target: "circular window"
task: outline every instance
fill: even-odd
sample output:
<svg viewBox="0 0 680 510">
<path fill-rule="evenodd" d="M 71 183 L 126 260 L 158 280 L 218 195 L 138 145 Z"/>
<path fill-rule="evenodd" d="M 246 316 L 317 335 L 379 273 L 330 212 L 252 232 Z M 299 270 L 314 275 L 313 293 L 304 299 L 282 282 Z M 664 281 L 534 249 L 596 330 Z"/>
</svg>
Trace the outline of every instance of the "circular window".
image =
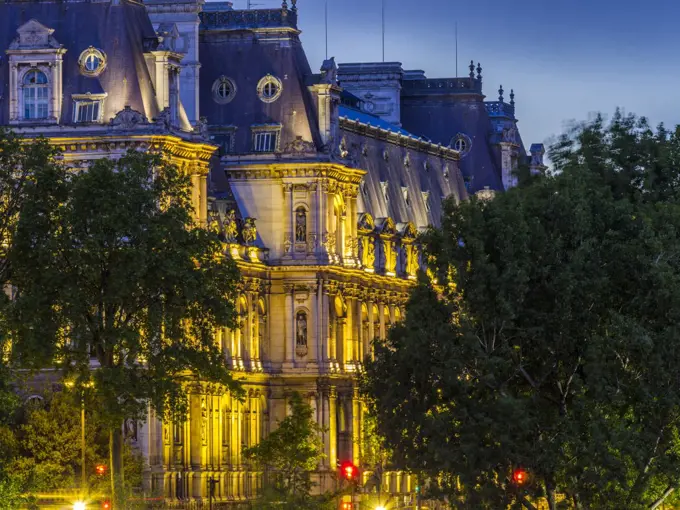
<svg viewBox="0 0 680 510">
<path fill-rule="evenodd" d="M 223 76 L 214 82 L 212 89 L 213 96 L 215 101 L 220 104 L 225 104 L 231 102 L 235 96 L 237 88 L 233 81 L 229 78 Z"/>
<path fill-rule="evenodd" d="M 102 51 L 92 47 L 87 48 L 80 56 L 78 63 L 82 74 L 89 76 L 97 76 L 105 69 L 106 63 L 106 59 L 105 55 Z"/>
<path fill-rule="evenodd" d="M 470 150 L 472 142 L 470 138 L 466 135 L 459 133 L 454 138 L 451 145 L 455 150 L 459 152 L 462 157 L 468 154 Z"/>
<path fill-rule="evenodd" d="M 279 79 L 271 75 L 268 75 L 260 80 L 257 87 L 258 95 L 263 102 L 270 103 L 276 101 L 280 97 L 282 90 L 282 84 Z"/>
</svg>

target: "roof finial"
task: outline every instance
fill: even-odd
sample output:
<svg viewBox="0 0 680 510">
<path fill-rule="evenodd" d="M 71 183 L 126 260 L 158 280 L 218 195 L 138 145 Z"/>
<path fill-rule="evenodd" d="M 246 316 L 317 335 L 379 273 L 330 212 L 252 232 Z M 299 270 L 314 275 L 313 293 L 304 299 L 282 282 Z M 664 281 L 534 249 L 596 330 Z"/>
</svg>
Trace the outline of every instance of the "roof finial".
<svg viewBox="0 0 680 510">
<path fill-rule="evenodd" d="M 282 8 L 284 11 L 288 9 L 288 7 L 287 0 L 283 0 L 282 4 Z"/>
<path fill-rule="evenodd" d="M 482 69 L 481 65 L 478 61 L 477 68 L 477 79 L 480 80 L 482 79 L 482 73 L 481 75 Z"/>
<path fill-rule="evenodd" d="M 298 0 L 291 0 L 292 5 L 292 9 L 293 11 L 297 11 L 297 5 L 296 7 L 297 1 Z"/>
<path fill-rule="evenodd" d="M 469 67 L 470 71 L 469 77 L 472 79 L 474 79 L 474 70 L 475 68 L 473 59 L 472 61 L 471 59 Z"/>
<path fill-rule="evenodd" d="M 499 98 L 499 102 L 503 102 L 504 101 L 504 97 L 503 96 L 504 90 L 502 85 L 501 84 L 499 90 L 498 88 Z"/>
<path fill-rule="evenodd" d="M 514 97 L 515 99 L 514 89 L 511 89 L 510 98 L 510 105 L 514 107 L 515 106 L 515 102 Z"/>
</svg>

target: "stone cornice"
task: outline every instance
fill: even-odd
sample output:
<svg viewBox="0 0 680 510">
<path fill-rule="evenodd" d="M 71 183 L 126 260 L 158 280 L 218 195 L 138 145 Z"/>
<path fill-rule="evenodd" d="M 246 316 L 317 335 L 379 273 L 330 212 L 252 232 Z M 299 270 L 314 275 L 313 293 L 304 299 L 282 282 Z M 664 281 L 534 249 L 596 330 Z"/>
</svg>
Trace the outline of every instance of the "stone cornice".
<svg viewBox="0 0 680 510">
<path fill-rule="evenodd" d="M 366 171 L 337 164 L 316 162 L 276 163 L 269 162 L 260 164 L 252 163 L 237 165 L 227 165 L 225 170 L 230 180 L 259 179 L 305 178 L 330 179 L 358 186 Z"/>
<path fill-rule="evenodd" d="M 412 149 L 420 152 L 439 157 L 452 161 L 460 161 L 460 153 L 454 149 L 435 144 L 424 140 L 374 126 L 350 119 L 346 117 L 340 117 L 340 126 L 343 130 L 387 142 L 396 145 Z"/>
</svg>

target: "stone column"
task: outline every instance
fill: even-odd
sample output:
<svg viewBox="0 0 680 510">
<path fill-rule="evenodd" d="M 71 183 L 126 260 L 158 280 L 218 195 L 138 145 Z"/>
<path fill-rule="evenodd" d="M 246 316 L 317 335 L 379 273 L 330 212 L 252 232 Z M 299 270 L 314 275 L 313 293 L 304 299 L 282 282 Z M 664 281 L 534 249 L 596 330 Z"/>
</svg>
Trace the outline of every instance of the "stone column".
<svg viewBox="0 0 680 510">
<path fill-rule="evenodd" d="M 385 337 L 387 326 L 384 319 L 385 315 L 384 310 L 386 305 L 384 303 L 380 302 L 378 305 L 379 318 L 380 328 L 379 335 L 380 339 L 385 339 Z"/>
<path fill-rule="evenodd" d="M 360 461 L 360 441 L 361 431 L 360 408 L 361 402 L 358 395 L 358 391 L 355 387 L 352 397 L 352 457 L 354 465 L 359 465 Z"/>
<path fill-rule="evenodd" d="M 321 303 L 320 305 L 318 322 L 319 334 L 318 336 L 320 345 L 319 350 L 319 363 L 322 370 L 326 369 L 330 358 L 329 354 L 330 326 L 330 306 L 328 289 L 321 279 L 319 281 L 319 290 Z"/>
<path fill-rule="evenodd" d="M 295 313 L 293 294 L 293 286 L 289 284 L 284 284 L 285 300 L 285 315 L 284 338 L 284 350 L 285 354 L 284 359 L 284 364 L 291 368 L 294 360 L 295 338 L 295 332 L 294 327 L 295 321 L 294 317 Z"/>
<path fill-rule="evenodd" d="M 337 463 L 337 399 L 338 397 L 335 388 L 329 388 L 329 429 L 328 438 L 330 446 L 328 456 L 329 463 L 332 469 Z"/>
<path fill-rule="evenodd" d="M 294 249 L 294 234 L 293 230 L 294 226 L 292 214 L 293 204 L 293 186 L 289 183 L 284 183 L 283 186 L 284 197 L 283 206 L 283 221 L 284 225 L 283 234 L 283 249 L 282 253 L 284 258 L 292 258 Z"/>
</svg>

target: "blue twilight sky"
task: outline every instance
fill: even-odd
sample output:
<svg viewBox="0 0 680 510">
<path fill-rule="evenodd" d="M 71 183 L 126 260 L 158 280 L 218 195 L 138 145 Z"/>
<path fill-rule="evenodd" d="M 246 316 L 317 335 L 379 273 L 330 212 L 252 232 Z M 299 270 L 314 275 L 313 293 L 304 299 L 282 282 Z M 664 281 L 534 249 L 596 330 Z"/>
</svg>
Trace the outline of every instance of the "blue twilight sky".
<svg viewBox="0 0 680 510">
<path fill-rule="evenodd" d="M 504 85 L 506 102 L 511 88 L 515 91 L 520 131 L 526 146 L 533 142 L 546 142 L 564 130 L 566 121 L 586 120 L 592 112 L 612 113 L 618 105 L 626 111 L 647 116 L 653 124 L 664 121 L 668 125 L 680 124 L 680 32 L 677 28 L 680 6 L 677 0 L 519 0 L 512 2 L 497 0 L 386 0 L 386 61 L 401 61 L 406 68 L 424 70 L 429 78 L 455 76 L 455 50 L 454 23 L 458 22 L 459 46 L 459 75 L 466 76 L 470 59 L 481 62 L 483 68 L 484 90 L 489 100 L 496 100 L 498 85 Z M 329 54 L 339 62 L 381 61 L 381 0 L 329 0 Z M 299 20 L 304 46 L 313 69 L 319 68 L 325 53 L 324 18 L 324 0 L 298 0 Z M 282 0 L 252 0 L 255 8 L 280 6 Z M 247 0 L 234 0 L 234 8 L 245 8 Z"/>
</svg>

